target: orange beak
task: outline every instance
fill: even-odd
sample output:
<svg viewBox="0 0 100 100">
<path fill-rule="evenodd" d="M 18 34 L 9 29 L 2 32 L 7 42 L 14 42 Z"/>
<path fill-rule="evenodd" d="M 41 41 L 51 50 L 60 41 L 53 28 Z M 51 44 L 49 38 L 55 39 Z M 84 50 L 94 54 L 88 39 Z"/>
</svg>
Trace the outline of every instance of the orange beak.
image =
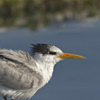
<svg viewBox="0 0 100 100">
<path fill-rule="evenodd" d="M 85 57 L 79 55 L 68 53 L 63 53 L 63 54 L 58 56 L 58 58 L 63 59 L 67 58 L 70 59 L 85 59 Z"/>
</svg>

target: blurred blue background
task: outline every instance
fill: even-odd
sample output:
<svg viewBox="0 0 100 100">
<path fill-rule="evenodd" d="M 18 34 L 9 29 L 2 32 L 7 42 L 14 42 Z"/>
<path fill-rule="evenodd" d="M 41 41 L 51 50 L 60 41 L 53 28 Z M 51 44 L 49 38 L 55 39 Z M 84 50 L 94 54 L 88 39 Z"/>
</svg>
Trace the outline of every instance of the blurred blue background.
<svg viewBox="0 0 100 100">
<path fill-rule="evenodd" d="M 99 95 L 100 89 L 100 60 L 99 62 L 100 54 L 100 20 L 95 19 L 97 20 L 79 21 L 66 23 L 64 28 L 46 28 L 45 30 L 39 31 L 32 31 L 28 29 L 24 28 L 16 28 L 4 30 L 1 30 L 0 35 L 0 48 L 4 48 L 18 50 L 20 49 L 25 51 L 30 52 L 30 48 L 32 43 L 47 43 L 55 45 L 62 49 L 64 52 L 68 52 L 85 56 L 88 59 L 67 59 L 62 61 L 55 66 L 55 70 L 52 78 L 50 82 L 43 88 L 38 91 L 31 99 L 32 100 L 45 100 L 49 99 L 54 100 L 99 100 L 100 98 L 100 93 Z"/>
<path fill-rule="evenodd" d="M 0 0 L 0 49 L 5 48 L 7 49 L 20 50 L 20 49 L 30 53 L 31 45 L 31 44 L 38 43 L 43 43 L 52 44 L 57 46 L 63 50 L 65 52 L 69 53 L 78 54 L 86 57 L 88 59 L 66 59 L 60 62 L 55 66 L 55 70 L 52 78 L 50 82 L 43 88 L 38 91 L 31 99 L 32 100 L 49 100 L 47 99 L 54 100 L 99 100 L 100 98 L 100 60 L 99 62 L 100 56 L 100 4 L 100 0 Z"/>
</svg>

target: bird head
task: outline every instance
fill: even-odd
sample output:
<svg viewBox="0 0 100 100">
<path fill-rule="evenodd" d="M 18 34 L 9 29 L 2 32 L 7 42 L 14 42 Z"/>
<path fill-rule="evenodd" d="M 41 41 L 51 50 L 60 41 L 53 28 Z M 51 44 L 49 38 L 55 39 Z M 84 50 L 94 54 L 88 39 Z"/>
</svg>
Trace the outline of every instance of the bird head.
<svg viewBox="0 0 100 100">
<path fill-rule="evenodd" d="M 60 61 L 60 60 L 67 59 L 84 59 L 85 57 L 78 55 L 69 53 L 65 53 L 60 49 L 57 47 L 53 45 L 45 44 L 34 44 L 33 49 L 32 47 L 32 52 L 36 60 L 37 59 L 43 62 L 44 62 L 44 61 L 48 63 L 54 63 L 54 64 Z"/>
</svg>

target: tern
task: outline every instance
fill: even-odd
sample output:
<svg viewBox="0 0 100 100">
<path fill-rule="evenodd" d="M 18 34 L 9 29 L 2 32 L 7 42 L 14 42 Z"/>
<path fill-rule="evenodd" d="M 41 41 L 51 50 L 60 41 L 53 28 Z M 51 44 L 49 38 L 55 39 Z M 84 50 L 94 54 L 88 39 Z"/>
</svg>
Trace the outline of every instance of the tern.
<svg viewBox="0 0 100 100">
<path fill-rule="evenodd" d="M 35 44 L 32 46 L 32 50 L 31 57 L 29 53 L 20 50 L 18 51 L 4 49 L 0 49 L 0 94 L 3 96 L 4 100 L 7 100 L 8 96 L 9 98 L 10 96 L 11 100 L 18 99 L 22 99 L 31 98 L 37 91 L 38 90 L 44 86 L 44 85 L 48 83 L 52 76 L 54 67 L 55 64 L 65 58 L 80 59 L 84 59 L 85 57 L 78 55 L 69 53 L 65 53 L 60 49 L 57 47 L 53 45 L 45 44 Z"/>
</svg>

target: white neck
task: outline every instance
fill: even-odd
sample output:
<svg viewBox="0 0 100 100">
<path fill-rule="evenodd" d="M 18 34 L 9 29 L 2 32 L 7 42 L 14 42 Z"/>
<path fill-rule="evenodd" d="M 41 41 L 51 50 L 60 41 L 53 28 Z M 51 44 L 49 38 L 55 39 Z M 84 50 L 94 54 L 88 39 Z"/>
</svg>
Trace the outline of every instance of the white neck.
<svg viewBox="0 0 100 100">
<path fill-rule="evenodd" d="M 37 53 L 36 57 L 34 54 L 34 58 L 36 61 L 37 67 L 40 72 L 40 73 L 43 77 L 45 83 L 44 84 L 48 83 L 48 82 L 52 76 L 55 63 L 56 62 L 52 62 L 54 61 L 50 58 L 48 58 L 48 56 L 43 57 L 43 56 L 39 54 L 39 56 Z"/>
</svg>

